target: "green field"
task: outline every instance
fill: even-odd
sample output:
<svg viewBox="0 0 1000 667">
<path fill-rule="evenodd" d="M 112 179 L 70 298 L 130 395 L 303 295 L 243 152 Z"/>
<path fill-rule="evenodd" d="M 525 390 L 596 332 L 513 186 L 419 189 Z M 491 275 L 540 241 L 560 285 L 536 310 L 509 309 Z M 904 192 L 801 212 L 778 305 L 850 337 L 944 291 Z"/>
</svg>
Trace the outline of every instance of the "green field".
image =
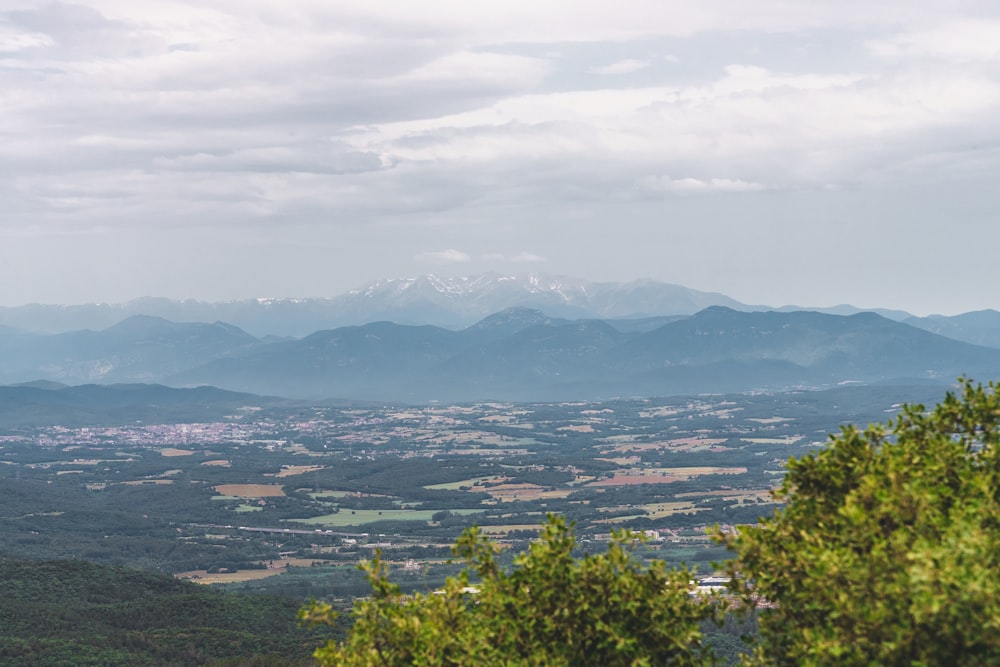
<svg viewBox="0 0 1000 667">
<path fill-rule="evenodd" d="M 336 499 L 343 498 L 350 496 L 353 492 L 345 491 L 321 491 L 319 492 L 315 492 L 309 493 L 309 496 L 315 499 L 336 498 Z"/>
<path fill-rule="evenodd" d="M 410 521 L 429 522 L 434 514 L 440 510 L 415 510 L 402 509 L 370 510 L 344 510 L 338 513 L 309 518 L 295 521 L 299 523 L 336 527 L 343 527 L 367 524 L 382 521 Z M 452 514 L 468 515 L 484 511 L 480 509 L 451 509 Z"/>
<path fill-rule="evenodd" d="M 257 512 L 262 510 L 261 506 L 256 506 L 247 504 L 243 504 L 236 507 L 234 511 L 238 513 Z"/>
<path fill-rule="evenodd" d="M 473 487 L 476 483 L 493 482 L 498 482 L 498 476 L 485 476 L 452 482 L 427 485 L 422 487 L 431 490 L 459 490 L 463 487 Z"/>
</svg>

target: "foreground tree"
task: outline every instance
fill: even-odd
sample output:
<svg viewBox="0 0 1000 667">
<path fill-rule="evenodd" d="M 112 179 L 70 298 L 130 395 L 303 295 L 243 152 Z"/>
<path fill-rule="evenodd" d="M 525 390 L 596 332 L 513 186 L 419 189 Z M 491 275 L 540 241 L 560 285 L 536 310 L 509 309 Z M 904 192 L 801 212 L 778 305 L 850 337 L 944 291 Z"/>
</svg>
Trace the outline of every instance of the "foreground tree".
<svg viewBox="0 0 1000 667">
<path fill-rule="evenodd" d="M 496 562 L 494 545 L 473 528 L 464 533 L 453 550 L 468 566 L 458 577 L 449 580 L 444 590 L 425 595 L 404 596 L 387 578 L 386 564 L 377 559 L 365 567 L 374 591 L 371 598 L 355 603 L 355 624 L 348 639 L 340 644 L 331 642 L 314 654 L 321 665 L 428 665 L 636 665 L 707 665 L 713 662 L 702 646 L 701 623 L 717 614 L 717 607 L 704 599 L 690 597 L 690 574 L 684 570 L 669 570 L 659 561 L 644 568 L 627 550 L 634 536 L 623 532 L 615 535 L 606 554 L 573 557 L 575 539 L 564 519 L 550 516 L 536 543 L 516 560 L 508 572 Z M 301 615 L 309 622 L 332 622 L 330 606 L 315 603 Z"/>
<path fill-rule="evenodd" d="M 787 504 L 772 517 L 725 539 L 738 555 L 731 564 L 732 573 L 742 578 L 741 593 L 749 605 L 759 605 L 760 641 L 754 661 L 770 665 L 1000 665 L 1000 398 L 994 383 L 985 389 L 963 380 L 960 397 L 950 394 L 930 413 L 920 405 L 905 407 L 896 420 L 862 431 L 847 426 L 818 454 L 789 462 L 787 475 L 777 496 Z"/>
</svg>

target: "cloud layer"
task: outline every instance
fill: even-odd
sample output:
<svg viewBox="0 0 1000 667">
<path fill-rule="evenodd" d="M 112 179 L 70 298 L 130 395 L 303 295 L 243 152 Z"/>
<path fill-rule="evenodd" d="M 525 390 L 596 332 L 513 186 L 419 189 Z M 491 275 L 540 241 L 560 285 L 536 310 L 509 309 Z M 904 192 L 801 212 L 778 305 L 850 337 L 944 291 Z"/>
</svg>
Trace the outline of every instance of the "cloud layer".
<svg viewBox="0 0 1000 667">
<path fill-rule="evenodd" d="M 289 9 L 261 0 L 16 2 L 0 10 L 0 239 L 0 302 L 117 300 L 144 293 L 219 298 L 268 294 L 329 295 L 378 277 L 418 272 L 427 264 L 450 264 L 465 272 L 520 266 L 599 279 L 660 278 L 755 301 L 825 303 L 836 301 L 946 311 L 1000 303 L 935 289 L 953 273 L 913 269 L 962 250 L 962 235 L 977 235 L 972 263 L 987 260 L 980 248 L 1000 240 L 991 218 L 997 196 L 980 190 L 997 176 L 1000 118 L 1000 12 L 977 2 L 802 3 L 789 0 L 630 3 L 628 10 L 607 2 L 297 2 Z M 856 275 L 857 263 L 878 243 L 899 244 L 878 254 L 885 274 Z M 842 275 L 836 282 L 812 267 L 828 265 Z"/>
</svg>

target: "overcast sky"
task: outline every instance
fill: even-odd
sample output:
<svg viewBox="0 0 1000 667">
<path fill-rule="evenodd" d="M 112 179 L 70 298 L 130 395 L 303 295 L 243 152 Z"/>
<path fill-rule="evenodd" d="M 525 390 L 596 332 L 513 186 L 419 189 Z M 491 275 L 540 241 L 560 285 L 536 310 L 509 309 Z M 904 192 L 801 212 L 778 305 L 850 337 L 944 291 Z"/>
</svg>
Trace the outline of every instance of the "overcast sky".
<svg viewBox="0 0 1000 667">
<path fill-rule="evenodd" d="M 74 3 L 4 0 L 0 5 L 0 304 L 120 301 L 147 295 L 215 300 L 265 296 L 331 296 L 383 277 L 539 272 L 605 281 L 651 278 L 726 294 L 747 303 L 878 306 L 948 314 L 1000 305 L 1000 3 L 971 1 L 637 0 L 354 0 L 86 0 Z"/>
</svg>

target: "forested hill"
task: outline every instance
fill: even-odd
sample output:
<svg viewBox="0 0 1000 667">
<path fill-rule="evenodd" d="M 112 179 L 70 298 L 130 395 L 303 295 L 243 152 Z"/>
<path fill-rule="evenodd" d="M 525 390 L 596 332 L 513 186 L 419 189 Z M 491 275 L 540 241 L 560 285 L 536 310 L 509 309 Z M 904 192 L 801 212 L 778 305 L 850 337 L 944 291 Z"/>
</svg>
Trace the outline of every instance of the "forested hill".
<svg viewBox="0 0 1000 667">
<path fill-rule="evenodd" d="M 0 665 L 20 665 L 130 667 L 150 665 L 291 666 L 312 664 L 310 656 L 320 637 L 297 626 L 298 601 L 272 597 L 228 594 L 167 576 L 77 561 L 30 561 L 1 558 L 0 565 Z"/>
<path fill-rule="evenodd" d="M 146 423 L 178 423 L 221 420 L 247 406 L 266 407 L 289 404 L 285 400 L 222 390 L 211 387 L 173 388 L 155 384 L 126 384 L 65 386 L 57 383 L 36 382 L 13 386 L 0 386 L 0 424 L 7 428 L 18 428 L 57 425 L 68 427 L 104 424 Z"/>
</svg>

